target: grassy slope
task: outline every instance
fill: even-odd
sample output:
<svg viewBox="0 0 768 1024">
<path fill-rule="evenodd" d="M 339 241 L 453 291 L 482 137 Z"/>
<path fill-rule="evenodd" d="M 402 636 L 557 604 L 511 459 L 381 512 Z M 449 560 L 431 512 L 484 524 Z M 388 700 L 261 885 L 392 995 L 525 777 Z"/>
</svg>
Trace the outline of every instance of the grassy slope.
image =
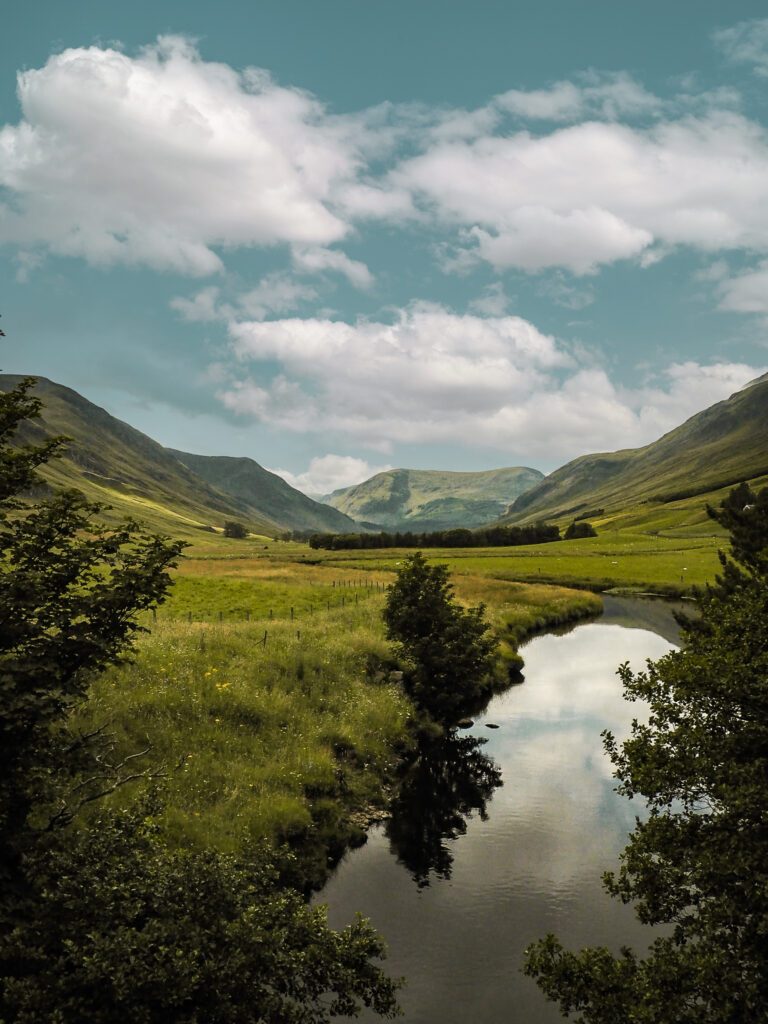
<svg viewBox="0 0 768 1024">
<path fill-rule="evenodd" d="M 209 486 L 150 438 L 91 403 L 74 391 L 40 377 L 33 393 L 43 399 L 42 418 L 24 423 L 17 436 L 20 442 L 34 443 L 47 436 L 63 434 L 73 438 L 63 459 L 52 460 L 40 473 L 52 487 L 77 487 L 91 499 L 106 502 L 113 506 L 116 514 L 138 516 L 153 528 L 191 537 L 202 527 L 220 526 L 226 518 L 243 518 L 255 529 L 273 533 L 279 526 L 268 517 L 260 515 L 239 500 L 230 498 Z M 9 390 L 22 378 L 15 375 L 0 375 L 0 389 Z"/>
<path fill-rule="evenodd" d="M 347 516 L 335 509 L 315 501 L 293 488 L 279 476 L 266 470 L 250 458 L 219 457 L 195 455 L 170 449 L 165 449 L 172 455 L 210 485 L 260 511 L 276 523 L 281 523 L 293 529 L 318 531 L 351 532 L 357 529 L 356 524 Z"/>
<path fill-rule="evenodd" d="M 35 392 L 44 402 L 42 418 L 25 423 L 17 436 L 21 443 L 34 443 L 54 434 L 65 434 L 73 439 L 63 459 L 52 461 L 40 472 L 47 484 L 54 488 L 77 487 L 91 499 L 111 504 L 114 516 L 137 515 L 152 528 L 191 540 L 200 529 L 220 529 L 226 519 L 240 520 L 256 532 L 270 536 L 285 529 L 302 529 L 350 531 L 355 525 L 340 512 L 313 501 L 249 459 L 211 458 L 185 455 L 183 463 L 174 453 L 92 403 L 74 391 L 40 377 Z M 22 378 L 17 375 L 0 375 L 0 389 L 9 390 Z"/>
<path fill-rule="evenodd" d="M 493 518 L 518 495 L 542 479 L 538 471 L 520 467 L 513 467 L 480 472 L 457 472 L 397 469 L 381 473 L 356 486 L 336 491 L 324 500 L 358 521 L 371 521 L 389 527 L 419 530 L 481 525 Z"/>
<path fill-rule="evenodd" d="M 503 521 L 524 522 L 541 518 L 564 519 L 599 509 L 612 513 L 635 508 L 635 515 L 643 514 L 637 506 L 648 503 L 651 513 L 654 506 L 685 497 L 700 495 L 768 474 L 768 381 L 758 381 L 727 399 L 696 415 L 652 444 L 640 449 L 583 456 L 560 468 L 514 502 Z"/>
</svg>

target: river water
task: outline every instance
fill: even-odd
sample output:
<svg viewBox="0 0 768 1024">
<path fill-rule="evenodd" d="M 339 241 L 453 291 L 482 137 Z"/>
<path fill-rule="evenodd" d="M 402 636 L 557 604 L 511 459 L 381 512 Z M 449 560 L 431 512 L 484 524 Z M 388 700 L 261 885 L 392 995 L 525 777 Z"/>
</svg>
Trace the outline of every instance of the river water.
<svg viewBox="0 0 768 1024">
<path fill-rule="evenodd" d="M 618 796 L 599 733 L 607 727 L 618 737 L 627 736 L 633 715 L 642 718 L 643 708 L 624 702 L 616 667 L 627 660 L 635 670 L 670 650 L 678 635 L 669 608 L 661 603 L 607 599 L 604 617 L 558 636 L 546 634 L 523 647 L 525 681 L 493 699 L 471 729 L 425 753 L 407 776 L 390 821 L 370 831 L 368 843 L 346 856 L 316 901 L 329 905 L 329 923 L 338 929 L 351 921 L 360 909 L 389 943 L 388 973 L 408 979 L 400 998 L 406 1024 L 549 1024 L 563 1019 L 521 970 L 524 946 L 551 930 L 570 948 L 599 944 L 645 949 L 650 937 L 628 908 L 604 894 L 599 880 L 603 871 L 614 867 L 642 805 Z M 362 1020 L 380 1019 L 363 1013 Z"/>
</svg>

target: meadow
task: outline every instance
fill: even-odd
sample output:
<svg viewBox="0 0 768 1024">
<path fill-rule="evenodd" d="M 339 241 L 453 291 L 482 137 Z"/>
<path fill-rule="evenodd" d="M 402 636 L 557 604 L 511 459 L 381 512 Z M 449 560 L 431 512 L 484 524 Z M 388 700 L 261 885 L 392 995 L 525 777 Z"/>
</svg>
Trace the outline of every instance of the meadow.
<svg viewBox="0 0 768 1024">
<path fill-rule="evenodd" d="M 145 761 L 166 764 L 164 829 L 175 843 L 236 851 L 249 841 L 266 838 L 273 844 L 287 843 L 299 855 L 296 880 L 302 884 L 318 884 L 348 845 L 363 841 L 366 823 L 385 813 L 388 795 L 415 742 L 414 709 L 401 688 L 397 658 L 385 638 L 381 612 L 394 570 L 310 563 L 306 546 L 282 542 L 228 541 L 205 538 L 203 550 L 192 548 L 175 573 L 170 595 L 154 616 L 146 613 L 133 660 L 97 678 L 79 724 L 86 726 L 110 721 L 121 753 L 152 747 Z M 499 676 L 517 669 L 516 645 L 529 633 L 600 612 L 600 598 L 590 593 L 536 583 L 529 585 L 466 572 L 455 578 L 456 596 L 463 604 L 485 603 L 488 620 L 499 637 Z M 113 799 L 130 799 L 126 791 Z"/>
</svg>

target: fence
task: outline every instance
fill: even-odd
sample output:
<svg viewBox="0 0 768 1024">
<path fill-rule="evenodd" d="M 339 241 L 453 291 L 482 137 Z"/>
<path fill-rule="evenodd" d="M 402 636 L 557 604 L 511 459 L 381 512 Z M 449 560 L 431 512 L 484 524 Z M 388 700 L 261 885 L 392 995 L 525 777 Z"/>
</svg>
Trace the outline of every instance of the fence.
<svg viewBox="0 0 768 1024">
<path fill-rule="evenodd" d="M 314 616 L 316 606 L 312 602 L 302 610 L 293 605 L 287 608 L 269 608 L 267 614 L 252 614 L 252 610 L 239 608 L 228 611 L 215 609 L 207 614 L 195 614 L 189 609 L 185 614 L 162 616 L 172 621 L 200 622 L 205 624 L 243 621 L 247 622 L 288 620 L 293 622 L 303 613 L 310 617 Z M 375 594 L 384 594 L 389 584 L 379 581 L 361 578 L 350 580 L 334 580 L 325 585 L 340 593 L 340 597 L 327 599 L 319 603 L 319 609 L 329 612 L 359 605 L 360 591 L 364 591 L 363 600 Z M 152 609 L 153 621 L 157 621 L 157 609 Z M 266 631 L 263 644 L 266 646 Z M 349 589 L 352 593 L 346 594 Z"/>
</svg>

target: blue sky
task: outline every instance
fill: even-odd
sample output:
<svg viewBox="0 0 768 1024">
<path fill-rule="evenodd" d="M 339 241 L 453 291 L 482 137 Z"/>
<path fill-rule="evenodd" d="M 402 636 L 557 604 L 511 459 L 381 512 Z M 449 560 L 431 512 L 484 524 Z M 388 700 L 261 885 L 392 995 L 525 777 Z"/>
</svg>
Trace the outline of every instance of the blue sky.
<svg viewBox="0 0 768 1024">
<path fill-rule="evenodd" d="M 391 466 L 469 470 L 524 464 L 548 471 L 579 454 L 645 444 L 768 368 L 768 24 L 763 3 L 504 2 L 288 0 L 113 4 L 40 0 L 7 13 L 0 45 L 0 307 L 7 336 L 1 366 L 63 382 L 168 446 L 208 454 L 249 455 L 311 493 L 323 493 Z"/>
</svg>

